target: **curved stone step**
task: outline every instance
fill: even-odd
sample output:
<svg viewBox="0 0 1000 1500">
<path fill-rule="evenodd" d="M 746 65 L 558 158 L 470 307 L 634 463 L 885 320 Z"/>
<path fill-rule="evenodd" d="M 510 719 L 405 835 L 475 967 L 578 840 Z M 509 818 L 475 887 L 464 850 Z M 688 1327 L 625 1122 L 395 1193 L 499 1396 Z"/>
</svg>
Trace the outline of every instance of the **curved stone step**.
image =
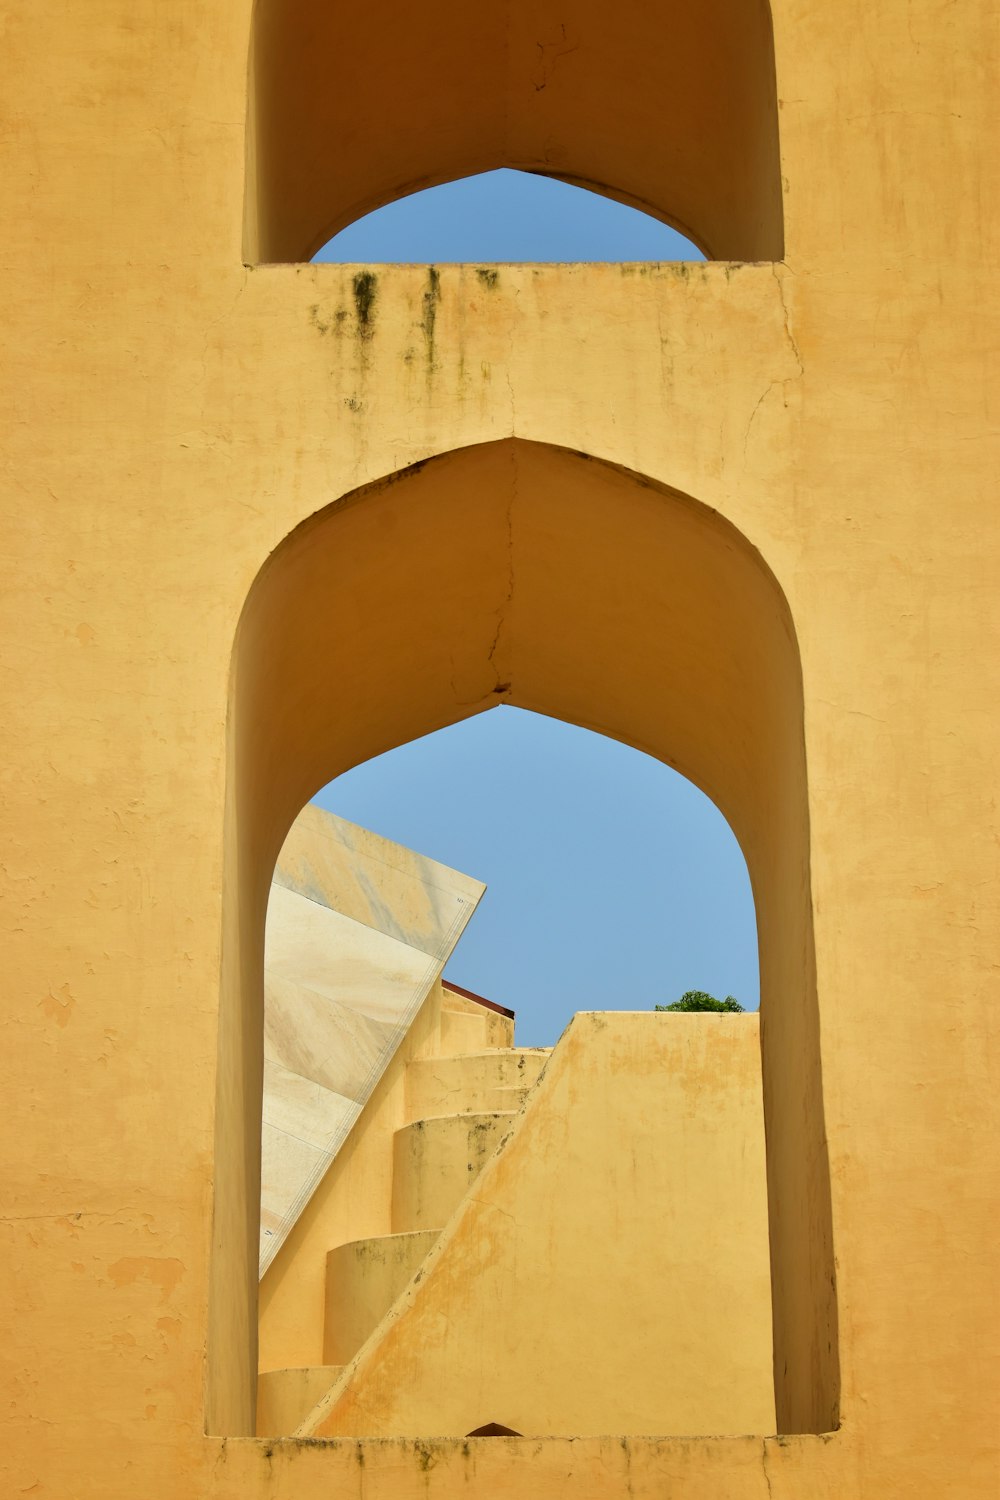
<svg viewBox="0 0 1000 1500">
<path fill-rule="evenodd" d="M 419 1119 L 395 1132 L 393 1146 L 392 1226 L 394 1233 L 431 1229 L 445 1224 L 515 1119 L 515 1111 L 457 1114 Z"/>
<path fill-rule="evenodd" d="M 440 1050 L 444 1054 L 473 1051 L 483 1048 L 512 1047 L 514 1043 L 515 1018 L 513 1014 L 496 1008 L 472 994 L 451 987 L 450 982 L 445 979 L 442 983 L 442 1018 L 441 1025 L 444 1042 Z M 473 1016 L 481 1023 L 476 1030 L 480 1033 L 478 1041 L 469 1040 L 466 1045 L 453 1045 L 461 1036 L 472 1037 L 472 1029 L 448 1019 L 455 1016 Z"/>
<path fill-rule="evenodd" d="M 343 1364 L 324 1365 L 263 1371 L 258 1377 L 256 1432 L 257 1437 L 277 1437 L 291 1435 L 342 1373 Z"/>
<path fill-rule="evenodd" d="M 493 1107 L 501 1112 L 506 1111 L 518 1112 L 534 1085 L 528 1084 L 498 1087 L 494 1092 Z"/>
<path fill-rule="evenodd" d="M 443 1009 L 440 1018 L 440 1050 L 445 1055 L 478 1050 L 486 1046 L 486 1024 L 484 1018 L 480 1015 Z"/>
<path fill-rule="evenodd" d="M 343 1244 L 329 1251 L 326 1258 L 326 1288 L 324 1338 L 324 1359 L 345 1365 L 351 1360 L 410 1280 L 437 1239 L 441 1229 L 433 1228 L 363 1239 Z"/>
<path fill-rule="evenodd" d="M 514 1023 L 512 1019 L 481 1007 L 477 1012 L 452 1010 L 446 1007 L 441 1010 L 439 1047 L 442 1055 L 463 1054 L 489 1048 L 508 1048 L 512 1046 L 514 1035 Z"/>
<path fill-rule="evenodd" d="M 445 1057 L 416 1059 L 408 1065 L 405 1077 L 407 1117 L 411 1120 L 456 1113 L 497 1113 L 518 1108 L 528 1090 L 537 1079 L 550 1054 L 550 1049 L 492 1049 Z"/>
</svg>

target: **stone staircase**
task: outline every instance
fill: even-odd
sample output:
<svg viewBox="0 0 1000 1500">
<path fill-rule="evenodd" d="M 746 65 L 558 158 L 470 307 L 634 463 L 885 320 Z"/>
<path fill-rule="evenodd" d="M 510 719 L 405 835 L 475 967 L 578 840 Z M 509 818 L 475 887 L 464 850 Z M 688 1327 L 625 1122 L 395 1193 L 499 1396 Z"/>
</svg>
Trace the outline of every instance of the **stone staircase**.
<svg viewBox="0 0 1000 1500">
<path fill-rule="evenodd" d="M 267 1437 L 291 1434 L 348 1365 L 417 1273 L 448 1221 L 473 1189 L 482 1169 L 506 1134 L 544 1067 L 552 1049 L 514 1047 L 514 1016 L 487 1008 L 472 997 L 443 988 L 432 1055 L 411 1058 L 403 1071 L 404 1122 L 391 1137 L 391 1232 L 339 1243 L 326 1252 L 323 1363 L 302 1368 L 266 1370 L 259 1375 L 257 1433 Z"/>
</svg>

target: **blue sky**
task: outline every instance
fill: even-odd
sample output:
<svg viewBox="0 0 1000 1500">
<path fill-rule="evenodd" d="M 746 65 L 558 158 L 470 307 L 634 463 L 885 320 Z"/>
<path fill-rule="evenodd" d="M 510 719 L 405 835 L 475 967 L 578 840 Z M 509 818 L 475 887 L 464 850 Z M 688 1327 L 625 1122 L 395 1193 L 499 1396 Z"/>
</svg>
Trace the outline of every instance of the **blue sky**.
<svg viewBox="0 0 1000 1500">
<path fill-rule="evenodd" d="M 656 219 L 601 196 L 551 178 L 503 169 L 441 185 L 396 201 L 347 227 L 313 258 L 344 263 L 416 263 L 546 261 L 702 260 L 703 256 L 686 238 Z"/>
<path fill-rule="evenodd" d="M 518 1043 L 549 1046 L 577 1009 L 648 1009 L 693 988 L 734 995 L 750 1010 L 759 1004 L 755 917 L 746 866 L 734 836 L 715 806 L 684 778 L 640 752 L 574 726 L 502 706 L 370 761 L 332 782 L 315 798 L 320 805 L 488 883 L 487 893 L 447 968 L 452 980 L 516 1010 Z M 637 211 L 550 179 L 503 170 L 432 189 L 383 208 L 344 230 L 315 259 L 353 263 L 701 259 L 700 253 L 678 233 Z"/>
</svg>

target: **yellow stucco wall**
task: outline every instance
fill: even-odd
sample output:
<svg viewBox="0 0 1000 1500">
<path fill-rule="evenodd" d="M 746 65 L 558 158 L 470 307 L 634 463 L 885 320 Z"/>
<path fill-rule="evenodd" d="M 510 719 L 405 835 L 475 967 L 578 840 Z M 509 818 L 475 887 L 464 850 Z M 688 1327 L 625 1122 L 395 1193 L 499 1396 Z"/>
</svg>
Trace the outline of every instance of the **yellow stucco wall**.
<svg viewBox="0 0 1000 1500">
<path fill-rule="evenodd" d="M 731 1500 L 995 1493 L 998 1279 L 989 1181 L 997 872 L 994 778 L 997 626 L 988 269 L 997 258 L 990 208 L 996 32 L 990 4 L 776 0 L 773 11 L 784 214 L 783 263 L 647 269 L 573 268 L 378 270 L 371 318 L 361 319 L 350 268 L 243 265 L 250 0 L 191 7 L 107 0 L 59 11 L 16 0 L 4 7 L 4 404 L 2 786 L 6 1129 L 3 1133 L 5 1492 L 53 1496 L 384 1497 L 549 1494 Z M 255 578 L 284 538 L 340 497 L 435 455 L 510 438 L 588 454 L 633 476 L 623 506 L 708 507 L 764 558 L 795 627 L 776 737 L 796 766 L 772 842 L 747 851 L 779 929 L 791 913 L 800 937 L 773 943 L 782 1015 L 762 1007 L 763 1047 L 789 1127 L 768 1142 L 773 1184 L 811 1161 L 814 1198 L 771 1203 L 835 1260 L 839 1360 L 818 1345 L 820 1287 L 784 1312 L 812 1408 L 839 1371 L 839 1431 L 769 1438 L 334 1443 L 330 1445 L 205 1436 L 207 1380 L 212 1430 L 248 1431 L 252 1327 L 252 1147 L 260 925 L 272 857 L 298 805 L 344 765 L 506 696 L 653 742 L 670 715 L 624 711 L 620 655 L 539 654 L 551 614 L 505 615 L 505 510 L 493 486 L 470 583 L 451 578 L 444 598 L 460 670 L 420 652 L 437 636 L 415 633 L 411 690 L 388 704 L 371 678 L 353 733 L 327 738 L 268 788 L 269 755 L 297 738 L 287 723 L 251 743 L 227 732 L 227 704 L 267 703 L 267 640 L 230 677 L 237 626 Z M 345 591 L 363 661 L 383 667 L 411 623 L 372 571 Z M 586 536 L 569 529 L 577 623 L 610 567 L 629 566 L 628 537 L 605 525 Z M 389 559 L 413 515 L 397 500 L 353 510 Z M 627 674 L 631 704 L 656 703 L 656 660 Z M 559 544 L 533 532 L 529 513 L 522 538 L 529 575 Z M 514 653 L 502 680 L 490 654 L 502 618 Z M 365 67 L 378 83 L 378 33 L 393 21 L 377 7 Z M 804 839 L 797 885 L 774 863 Z M 314 724 L 317 710 L 305 686 L 288 708 Z M 546 525 L 573 509 L 547 488 Z M 558 666 L 573 667 L 565 705 L 554 701 Z M 260 816 L 240 819 L 240 799 L 257 792 Z M 413 570 L 434 563 L 433 531 Z"/>
</svg>

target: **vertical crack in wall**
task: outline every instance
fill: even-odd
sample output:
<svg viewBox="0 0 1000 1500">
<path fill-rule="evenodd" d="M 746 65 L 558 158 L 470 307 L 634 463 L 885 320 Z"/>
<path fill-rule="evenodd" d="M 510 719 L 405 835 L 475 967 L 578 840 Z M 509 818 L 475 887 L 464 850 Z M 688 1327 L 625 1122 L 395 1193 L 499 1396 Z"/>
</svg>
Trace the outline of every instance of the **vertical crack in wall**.
<svg viewBox="0 0 1000 1500">
<path fill-rule="evenodd" d="M 769 1500 L 773 1500 L 773 1493 L 770 1473 L 768 1463 L 768 1441 L 766 1437 L 762 1441 L 762 1466 L 764 1478 L 766 1483 Z"/>
<path fill-rule="evenodd" d="M 743 436 L 743 457 L 745 466 L 747 459 L 749 441 L 754 424 L 761 407 L 774 390 L 781 390 L 784 408 L 789 406 L 788 388 L 794 380 L 801 381 L 806 373 L 800 349 L 792 331 L 784 284 L 778 264 L 772 264 L 770 268 L 778 290 L 782 313 L 783 329 L 786 341 L 797 365 L 797 373 L 793 376 L 771 379 L 758 398 L 749 416 Z M 780 270 L 787 271 L 783 263 Z"/>
<path fill-rule="evenodd" d="M 500 699 L 509 695 L 511 688 L 509 664 L 506 675 L 496 659 L 501 637 L 513 599 L 514 584 L 513 509 L 517 494 L 518 465 L 516 451 L 512 444 L 510 457 L 511 475 L 505 510 L 506 586 L 505 596 L 498 609 L 496 629 L 486 657 L 494 677 L 493 694 Z"/>
<path fill-rule="evenodd" d="M 804 376 L 805 370 L 801 352 L 790 326 L 789 311 L 785 293 L 784 283 L 777 264 L 772 263 L 771 271 L 777 285 L 782 311 L 784 332 L 797 364 L 799 379 Z M 781 262 L 781 270 L 787 273 L 787 266 Z"/>
</svg>

